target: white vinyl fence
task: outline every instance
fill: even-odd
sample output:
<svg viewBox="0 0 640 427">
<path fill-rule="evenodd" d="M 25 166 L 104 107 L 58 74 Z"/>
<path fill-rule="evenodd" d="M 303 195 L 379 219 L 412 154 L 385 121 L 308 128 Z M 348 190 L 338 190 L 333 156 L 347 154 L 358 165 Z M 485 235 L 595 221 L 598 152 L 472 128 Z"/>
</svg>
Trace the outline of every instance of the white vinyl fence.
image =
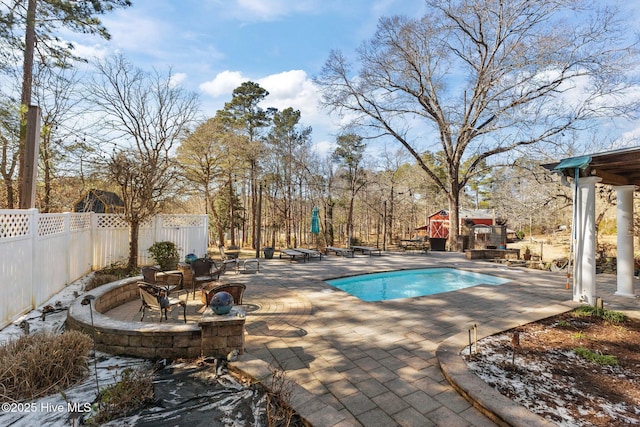
<svg viewBox="0 0 640 427">
<path fill-rule="evenodd" d="M 113 263 L 127 261 L 129 248 L 129 226 L 116 214 L 75 213 L 41 214 L 35 209 L 22 210 L 0 210 L 0 329 L 23 314 L 41 305 L 67 285 L 94 270 L 100 269 Z M 206 255 L 208 247 L 208 215 L 157 215 L 151 222 L 141 226 L 139 236 L 138 265 L 154 264 L 147 251 L 154 242 L 168 240 L 176 243 L 182 259 L 187 253 L 194 253 L 199 256 Z"/>
</svg>

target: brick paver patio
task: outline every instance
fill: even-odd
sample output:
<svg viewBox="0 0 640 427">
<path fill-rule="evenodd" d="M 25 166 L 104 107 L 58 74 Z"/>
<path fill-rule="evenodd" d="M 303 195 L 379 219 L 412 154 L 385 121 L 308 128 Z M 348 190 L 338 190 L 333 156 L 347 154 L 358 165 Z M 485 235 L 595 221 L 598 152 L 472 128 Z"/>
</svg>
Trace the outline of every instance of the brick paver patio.
<svg viewBox="0 0 640 427">
<path fill-rule="evenodd" d="M 402 254 L 384 253 L 382 257 L 357 256 L 353 258 L 329 256 L 303 263 L 277 259 L 261 261 L 260 272 L 256 274 L 224 275 L 222 281 L 247 283 L 244 299 L 247 311 L 246 359 L 257 358 L 282 369 L 309 393 L 310 398 L 298 403 L 315 426 L 491 426 L 496 425 L 456 392 L 443 375 L 436 354 L 438 347 L 447 339 L 466 332 L 475 323 L 481 336 L 568 310 L 571 305 L 572 291 L 565 288 L 566 277 L 562 274 L 508 267 L 483 261 L 469 261 L 458 253 Z M 434 266 L 450 266 L 511 278 L 512 282 L 497 286 L 479 286 L 442 294 L 384 302 L 365 302 L 327 285 L 323 280 L 361 273 Z M 615 276 L 598 275 L 598 293 L 612 309 L 638 309 L 638 299 L 614 296 Z M 136 305 L 127 304 L 117 316 L 135 318 Z M 197 307 L 192 306 L 190 319 L 198 318 Z M 242 369 L 243 357 L 237 364 Z M 327 405 L 335 411 L 326 411 Z"/>
</svg>

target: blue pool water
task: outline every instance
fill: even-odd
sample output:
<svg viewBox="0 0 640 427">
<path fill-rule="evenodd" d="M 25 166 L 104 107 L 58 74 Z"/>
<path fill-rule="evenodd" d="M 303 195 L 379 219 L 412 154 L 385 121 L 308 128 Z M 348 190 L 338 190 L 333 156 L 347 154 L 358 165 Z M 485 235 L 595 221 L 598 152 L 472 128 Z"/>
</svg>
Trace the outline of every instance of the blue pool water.
<svg viewBox="0 0 640 427">
<path fill-rule="evenodd" d="M 364 301 L 382 301 L 415 297 L 453 291 L 482 284 L 499 285 L 511 280 L 494 276 L 450 268 L 428 268 L 430 269 L 408 270 L 369 274 L 330 280 L 327 281 L 330 285 L 349 293 Z"/>
</svg>

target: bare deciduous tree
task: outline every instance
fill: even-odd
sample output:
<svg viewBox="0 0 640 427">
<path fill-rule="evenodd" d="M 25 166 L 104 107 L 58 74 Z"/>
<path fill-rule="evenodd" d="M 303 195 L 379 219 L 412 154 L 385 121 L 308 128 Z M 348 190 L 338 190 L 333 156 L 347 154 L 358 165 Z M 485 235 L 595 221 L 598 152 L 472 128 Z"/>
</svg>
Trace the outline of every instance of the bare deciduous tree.
<svg viewBox="0 0 640 427">
<path fill-rule="evenodd" d="M 351 248 L 353 233 L 353 222 L 354 204 L 357 194 L 363 189 L 366 184 L 366 174 L 363 163 L 364 150 L 366 146 L 359 135 L 350 133 L 338 136 L 337 141 L 337 146 L 332 155 L 332 158 L 340 167 L 338 175 L 347 183 L 349 196 L 348 199 L 347 235 L 348 235 L 347 246 Z"/>
<path fill-rule="evenodd" d="M 139 226 L 158 212 L 163 202 L 175 196 L 174 187 L 179 176 L 179 168 L 172 156 L 172 151 L 198 113 L 197 95 L 187 92 L 173 82 L 171 74 L 163 75 L 158 72 L 148 73 L 134 67 L 122 56 L 114 56 L 96 64 L 97 72 L 89 90 L 91 100 L 97 107 L 97 112 L 103 114 L 101 123 L 109 138 L 116 145 L 106 161 L 106 172 L 118 183 L 125 206 L 124 218 L 130 226 L 130 245 L 128 268 L 133 271 L 137 266 L 138 240 Z"/>
<path fill-rule="evenodd" d="M 355 72 L 345 57 L 338 51 L 332 52 L 316 82 L 322 87 L 326 107 L 353 117 L 353 125 L 369 128 L 375 136 L 389 136 L 407 149 L 423 170 L 448 196 L 451 226 L 450 243 L 457 242 L 460 195 L 462 190 L 479 167 L 490 157 L 504 155 L 515 149 L 560 142 L 563 132 L 584 126 L 589 120 L 607 115 L 625 116 L 634 110 L 627 100 L 621 101 L 632 83 L 624 78 L 635 57 L 635 49 L 625 41 L 627 25 L 620 21 L 612 9 L 598 9 L 588 1 L 524 0 L 503 1 L 487 0 L 428 0 L 428 14 L 420 19 L 393 17 L 380 19 L 376 34 L 358 50 L 360 69 Z M 443 151 L 446 161 L 446 181 L 423 160 L 423 151 Z"/>
</svg>

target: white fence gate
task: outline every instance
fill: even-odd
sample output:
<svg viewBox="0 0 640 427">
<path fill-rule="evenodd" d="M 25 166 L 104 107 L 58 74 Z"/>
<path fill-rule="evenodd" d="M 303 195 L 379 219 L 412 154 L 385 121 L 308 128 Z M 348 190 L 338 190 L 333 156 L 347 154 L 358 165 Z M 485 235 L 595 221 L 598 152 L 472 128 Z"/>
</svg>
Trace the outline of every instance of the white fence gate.
<svg viewBox="0 0 640 427">
<path fill-rule="evenodd" d="M 35 209 L 23 210 L 0 210 L 0 329 L 21 315 L 41 305 L 67 285 L 93 270 L 97 270 L 116 262 L 127 262 L 129 247 L 129 226 L 116 214 L 75 213 L 41 214 Z M 167 240 L 176 243 L 182 259 L 187 253 L 194 253 L 199 256 L 206 255 L 208 247 L 208 215 L 157 215 L 151 222 L 141 226 L 139 236 L 138 265 L 148 265 L 154 263 L 146 250 L 155 242 Z"/>
</svg>

